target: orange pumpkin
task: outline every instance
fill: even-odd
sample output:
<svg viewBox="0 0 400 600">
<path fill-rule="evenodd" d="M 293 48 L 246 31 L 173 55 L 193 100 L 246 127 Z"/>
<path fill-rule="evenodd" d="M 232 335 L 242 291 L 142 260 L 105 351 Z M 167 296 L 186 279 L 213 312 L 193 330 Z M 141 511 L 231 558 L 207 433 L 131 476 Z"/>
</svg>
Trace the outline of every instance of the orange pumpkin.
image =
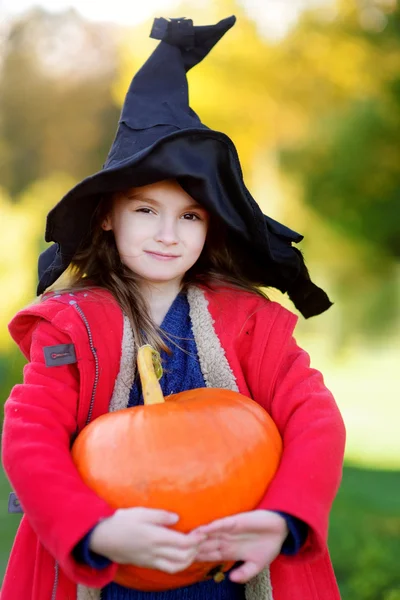
<svg viewBox="0 0 400 600">
<path fill-rule="evenodd" d="M 154 360 L 158 354 L 149 346 L 143 346 L 138 353 L 138 366 L 142 384 L 145 405 L 134 407 L 103 415 L 84 428 L 76 440 L 72 450 L 73 459 L 84 481 L 114 508 L 126 508 L 136 506 L 168 510 L 179 514 L 180 520 L 173 528 L 179 531 L 186 532 L 219 518 L 254 509 L 262 498 L 278 466 L 282 449 L 282 442 L 276 426 L 266 411 L 255 402 L 239 393 L 223 389 L 203 388 L 172 395 L 164 399 L 154 367 Z M 182 572 L 174 574 L 122 564 L 118 569 L 115 581 L 124 586 L 146 591 L 159 591 L 188 585 L 212 577 L 217 581 L 224 579 L 222 573 L 234 564 L 195 563 Z"/>
</svg>

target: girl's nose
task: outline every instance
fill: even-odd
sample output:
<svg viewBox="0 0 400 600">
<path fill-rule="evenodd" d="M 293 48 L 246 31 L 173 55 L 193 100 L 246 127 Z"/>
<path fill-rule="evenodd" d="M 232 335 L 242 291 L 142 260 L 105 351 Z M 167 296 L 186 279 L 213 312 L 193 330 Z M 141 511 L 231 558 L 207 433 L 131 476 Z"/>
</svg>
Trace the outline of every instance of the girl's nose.
<svg viewBox="0 0 400 600">
<path fill-rule="evenodd" d="M 163 218 L 160 221 L 159 227 L 155 237 L 155 241 L 162 243 L 167 246 L 177 244 L 179 240 L 178 236 L 177 225 L 175 219 Z"/>
</svg>

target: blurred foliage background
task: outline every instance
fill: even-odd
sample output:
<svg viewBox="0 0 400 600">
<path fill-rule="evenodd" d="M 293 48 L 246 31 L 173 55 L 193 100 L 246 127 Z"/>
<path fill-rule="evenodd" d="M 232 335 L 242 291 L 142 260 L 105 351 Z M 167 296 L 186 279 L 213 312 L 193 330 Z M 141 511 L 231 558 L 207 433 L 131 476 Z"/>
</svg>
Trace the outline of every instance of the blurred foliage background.
<svg viewBox="0 0 400 600">
<path fill-rule="evenodd" d="M 299 320 L 297 340 L 310 352 L 314 366 L 321 369 L 342 410 L 349 434 L 343 483 L 332 512 L 329 546 L 344 600 L 400 600 L 400 577 L 397 557 L 400 534 L 399 338 L 400 334 L 400 9 L 397 0 L 349 0 L 303 1 L 303 9 L 283 34 L 274 37 L 265 30 L 270 2 L 209 1 L 183 3 L 161 13 L 167 16 L 190 16 L 199 24 L 211 23 L 232 13 L 239 21 L 206 61 L 189 74 L 191 104 L 207 125 L 230 135 L 239 149 L 246 182 L 264 212 L 306 235 L 301 245 L 314 280 L 328 290 L 335 304 L 327 313 L 309 321 Z M 9 337 L 6 325 L 16 311 L 35 297 L 37 255 L 43 249 L 45 214 L 77 181 L 101 168 L 116 129 L 120 108 L 132 76 L 157 44 L 148 38 L 152 17 L 134 27 L 88 21 L 72 9 L 57 13 L 35 8 L 0 24 L 0 212 L 2 231 L 0 238 L 0 385 L 2 402 L 21 377 L 23 359 Z M 5 513 L 9 484 L 0 478 L 0 577 L 3 573 L 19 517 Z M 293 310 L 282 295 L 272 289 L 270 295 Z M 290 4 L 293 0 L 270 0 Z"/>
</svg>

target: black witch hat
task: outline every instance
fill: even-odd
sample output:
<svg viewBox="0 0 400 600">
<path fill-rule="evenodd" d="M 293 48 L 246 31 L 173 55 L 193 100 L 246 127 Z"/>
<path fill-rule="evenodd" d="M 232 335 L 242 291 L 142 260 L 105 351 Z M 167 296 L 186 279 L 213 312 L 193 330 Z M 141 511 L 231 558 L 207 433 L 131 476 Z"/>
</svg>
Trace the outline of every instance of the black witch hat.
<svg viewBox="0 0 400 600">
<path fill-rule="evenodd" d="M 202 60 L 219 40 L 234 24 L 236 19 L 232 16 L 212 26 L 194 26 L 190 19 L 155 19 L 150 36 L 161 41 L 153 53 L 133 79 L 124 103 L 115 139 L 103 168 L 74 187 L 48 214 L 45 240 L 56 242 L 39 257 L 39 283 L 37 293 L 41 293 L 63 273 L 84 241 L 90 239 L 91 221 L 98 202 L 106 194 L 132 187 L 138 187 L 166 179 L 176 179 L 185 191 L 225 223 L 226 229 L 239 249 L 238 260 L 246 261 L 246 268 L 252 279 L 261 285 L 276 288 L 287 293 L 299 311 L 307 318 L 325 311 L 332 305 L 326 294 L 311 281 L 301 253 L 291 245 L 302 241 L 302 236 L 263 214 L 244 184 L 239 160 L 235 146 L 228 136 L 204 126 L 189 104 L 186 72 Z"/>
</svg>

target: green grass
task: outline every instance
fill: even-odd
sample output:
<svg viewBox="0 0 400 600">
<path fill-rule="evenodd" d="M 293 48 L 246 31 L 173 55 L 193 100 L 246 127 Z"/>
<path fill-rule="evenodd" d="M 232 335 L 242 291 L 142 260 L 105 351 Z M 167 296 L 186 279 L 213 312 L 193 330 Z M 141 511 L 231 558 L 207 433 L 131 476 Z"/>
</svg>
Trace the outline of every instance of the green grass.
<svg viewBox="0 0 400 600">
<path fill-rule="evenodd" d="M 400 572 L 398 555 L 400 534 L 400 471 L 388 471 L 370 470 L 347 466 L 344 471 L 342 486 L 335 501 L 331 515 L 329 543 L 332 559 L 342 595 L 343 600 L 400 600 Z"/>
<path fill-rule="evenodd" d="M 400 600 L 400 570 L 398 557 L 400 533 L 400 471 L 369 470 L 346 466 L 344 472 L 343 482 L 332 511 L 330 531 L 330 549 L 343 600 Z M 7 514 L 7 500 L 10 487 L 4 476 L 0 475 L 0 524 L 2 532 L 0 546 L 0 579 L 2 579 L 8 556 L 20 517 Z"/>
</svg>

